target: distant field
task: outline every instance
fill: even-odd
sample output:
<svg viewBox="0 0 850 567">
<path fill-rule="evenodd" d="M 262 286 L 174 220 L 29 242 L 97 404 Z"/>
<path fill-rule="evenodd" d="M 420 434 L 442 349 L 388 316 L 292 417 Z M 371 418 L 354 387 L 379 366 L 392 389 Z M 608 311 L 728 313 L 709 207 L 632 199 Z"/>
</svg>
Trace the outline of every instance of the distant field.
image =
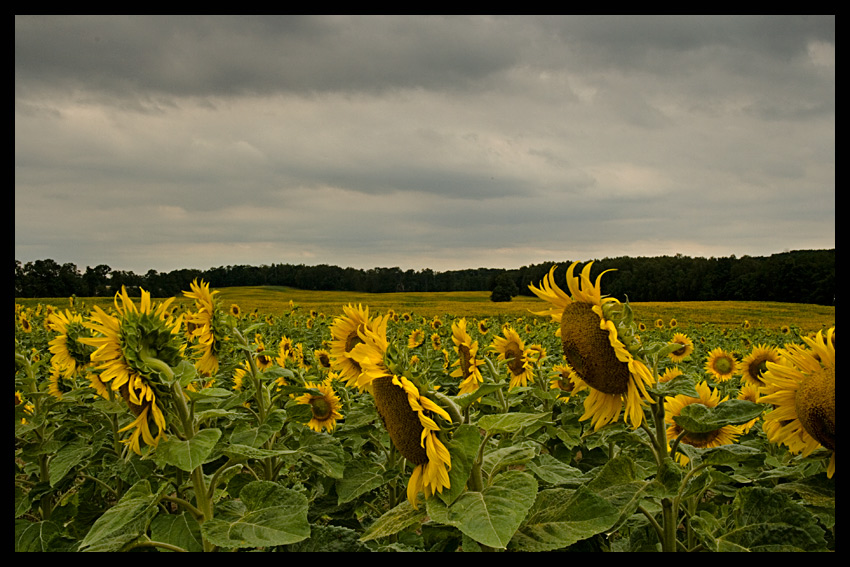
<svg viewBox="0 0 850 567">
<path fill-rule="evenodd" d="M 511 317 L 528 316 L 530 311 L 537 311 L 547 308 L 548 304 L 537 298 L 519 296 L 506 303 L 494 303 L 489 300 L 489 292 L 451 292 L 374 294 L 336 291 L 308 291 L 285 287 L 264 286 L 219 288 L 222 305 L 227 308 L 236 303 L 245 314 L 256 310 L 260 313 L 279 315 L 290 311 L 290 301 L 300 309 L 316 311 L 332 317 L 342 313 L 342 307 L 349 303 L 362 304 L 374 312 L 383 313 L 391 309 L 400 314 L 406 312 L 430 318 L 449 314 L 462 317 L 483 318 L 502 315 Z M 708 324 L 723 328 L 740 327 L 746 320 L 753 326 L 778 330 L 783 325 L 796 326 L 805 331 L 815 331 L 835 324 L 835 306 L 751 301 L 708 301 L 704 302 L 632 302 L 636 319 L 651 327 L 658 318 L 667 324 L 675 317 L 680 327 Z M 68 298 L 42 298 L 38 299 L 16 299 L 16 303 L 33 306 L 39 303 L 51 304 L 64 309 L 68 304 Z M 94 305 L 111 306 L 111 298 L 77 298 L 89 308 Z M 178 297 L 178 303 L 189 302 Z"/>
</svg>

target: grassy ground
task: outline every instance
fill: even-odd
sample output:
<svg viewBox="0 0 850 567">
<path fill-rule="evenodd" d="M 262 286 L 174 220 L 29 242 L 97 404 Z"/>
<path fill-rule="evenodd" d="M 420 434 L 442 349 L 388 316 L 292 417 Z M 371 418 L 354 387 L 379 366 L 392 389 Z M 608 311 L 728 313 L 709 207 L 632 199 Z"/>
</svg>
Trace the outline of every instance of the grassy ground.
<svg viewBox="0 0 850 567">
<path fill-rule="evenodd" d="M 460 317 L 483 318 L 501 315 L 512 317 L 528 316 L 530 312 L 547 308 L 548 304 L 538 298 L 518 296 L 510 302 L 496 303 L 489 301 L 489 292 L 392 293 L 376 294 L 333 291 L 308 291 L 285 287 L 266 286 L 219 288 L 222 304 L 226 309 L 235 303 L 244 312 L 248 313 L 256 309 L 258 313 L 278 315 L 289 312 L 291 302 L 300 309 L 311 310 L 333 317 L 342 313 L 342 307 L 349 303 L 367 305 L 372 313 L 384 313 L 391 309 L 400 314 L 407 312 L 429 318 L 448 314 Z M 816 331 L 835 324 L 835 307 L 831 306 L 770 302 L 709 301 L 705 302 L 637 302 L 632 304 L 636 319 L 652 327 L 658 318 L 668 325 L 671 319 L 676 319 L 680 327 L 707 324 L 723 328 L 739 327 L 747 321 L 753 326 L 777 330 L 784 325 L 799 327 L 803 331 Z M 16 303 L 31 307 L 41 303 L 63 308 L 68 306 L 68 298 L 44 298 L 40 299 L 16 299 Z M 94 305 L 109 306 L 113 303 L 109 298 L 78 298 L 77 304 L 83 303 L 87 309 Z M 180 297 L 177 302 L 188 304 L 189 300 Z"/>
</svg>

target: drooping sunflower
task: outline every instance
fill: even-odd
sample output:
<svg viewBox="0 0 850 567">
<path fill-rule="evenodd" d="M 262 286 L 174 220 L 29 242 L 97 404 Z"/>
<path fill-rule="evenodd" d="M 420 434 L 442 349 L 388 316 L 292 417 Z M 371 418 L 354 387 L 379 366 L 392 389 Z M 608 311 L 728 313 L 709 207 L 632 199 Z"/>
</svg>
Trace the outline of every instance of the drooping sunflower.
<svg viewBox="0 0 850 567">
<path fill-rule="evenodd" d="M 190 334 L 197 342 L 192 348 L 195 352 L 196 359 L 195 366 L 199 373 L 213 376 L 219 369 L 219 360 L 220 344 L 223 339 L 220 318 L 220 314 L 215 296 L 219 291 L 210 292 L 209 284 L 195 279 L 190 285 L 191 292 L 183 291 L 184 295 L 195 300 L 196 311 L 187 314 L 186 321 Z"/>
<path fill-rule="evenodd" d="M 320 383 L 306 382 L 304 387 L 318 390 L 320 395 L 305 393 L 294 399 L 300 404 L 310 405 L 312 417 L 306 426 L 319 433 L 324 429 L 330 433 L 334 431 L 338 420 L 343 419 L 343 415 L 339 411 L 342 406 L 340 399 L 333 389 L 330 378 Z"/>
<path fill-rule="evenodd" d="M 673 336 L 670 342 L 682 345 L 682 347 L 670 353 L 669 357 L 674 363 L 678 363 L 682 361 L 692 353 L 693 353 L 694 349 L 692 340 L 683 333 L 677 332 Z"/>
<path fill-rule="evenodd" d="M 677 395 L 673 397 L 667 397 L 665 403 L 665 420 L 668 425 L 666 433 L 668 442 L 672 442 L 683 432 L 683 428 L 675 422 L 673 418 L 681 414 L 682 409 L 691 404 L 701 404 L 710 408 L 716 407 L 720 403 L 727 400 L 728 396 L 721 399 L 719 390 L 710 388 L 704 380 L 695 386 L 699 398 L 683 395 Z M 735 425 L 725 425 L 716 430 L 705 432 L 686 432 L 680 442 L 699 448 L 706 448 L 735 443 L 737 439 L 742 433 L 742 427 Z M 677 452 L 676 459 L 683 464 L 687 464 L 688 460 L 685 455 Z"/>
<path fill-rule="evenodd" d="M 450 453 L 439 437 L 441 430 L 435 419 L 437 415 L 451 424 L 451 419 L 448 413 L 424 394 L 410 379 L 391 370 L 386 359 L 389 346 L 386 337 L 386 318 L 378 317 L 376 321 L 362 327 L 361 336 L 362 342 L 352 349 L 351 356 L 363 368 L 357 384 L 363 389 L 371 390 L 377 410 L 394 446 L 404 458 L 414 465 L 407 489 L 408 500 L 416 509 L 418 492 L 423 492 L 426 499 L 450 486 L 449 473 L 451 466 Z"/>
<path fill-rule="evenodd" d="M 740 365 L 740 370 L 744 380 L 748 383 L 759 387 L 765 385 L 762 379 L 762 375 L 767 369 L 767 362 L 779 363 L 781 359 L 778 350 L 774 347 L 763 344 L 756 346 L 742 361 Z"/>
<path fill-rule="evenodd" d="M 569 295 L 554 283 L 555 265 L 543 280 L 540 288 L 530 285 L 531 291 L 554 306 L 536 314 L 549 316 L 561 325 L 556 334 L 562 341 L 563 353 L 579 380 L 576 391 L 589 388 L 590 392 L 585 401 L 585 412 L 581 420 L 590 418 L 595 430 L 617 419 L 624 406 L 626 419 L 636 429 L 644 419 L 643 400 L 653 402 L 645 386 L 654 384 L 652 373 L 643 362 L 634 358 L 620 338 L 617 325 L 606 313 L 607 308 L 619 305 L 618 299 L 601 296 L 600 279 L 607 271 L 600 273 L 594 284 L 589 278 L 592 262 L 588 262 L 578 278 L 573 275 L 577 263 L 573 263 L 566 272 Z"/>
<path fill-rule="evenodd" d="M 510 375 L 509 390 L 519 386 L 525 387 L 529 381 L 533 382 L 533 361 L 520 335 L 507 324 L 503 329 L 502 336 L 494 337 L 490 349 L 498 353 L 497 360 L 506 361 Z"/>
<path fill-rule="evenodd" d="M 802 337 L 808 348 L 800 345 L 788 345 L 782 350 L 780 363 L 766 362 L 767 370 L 761 377 L 766 386 L 761 388 L 759 403 L 772 404 L 775 408 L 764 416 L 764 430 L 770 442 L 785 444 L 792 453 L 801 453 L 805 457 L 821 445 L 832 452 L 827 474 L 831 478 L 835 471 L 835 357 L 834 326 L 824 334 L 820 330 L 814 338 Z"/>
<path fill-rule="evenodd" d="M 733 354 L 720 347 L 718 347 L 710 351 L 706 359 L 705 370 L 713 376 L 715 381 L 720 382 L 724 382 L 732 378 L 738 371 L 738 363 Z"/>
<path fill-rule="evenodd" d="M 456 378 L 461 378 L 459 395 L 475 392 L 483 381 L 480 368 L 484 361 L 478 358 L 478 342 L 472 340 L 466 329 L 466 319 L 462 318 L 452 323 L 452 340 L 455 345 L 454 349 L 458 356 L 458 360 L 451 366 L 458 366 L 449 376 Z"/>
<path fill-rule="evenodd" d="M 180 339 L 182 317 L 172 318 L 168 309 L 174 298 L 169 299 L 156 306 L 151 303 L 150 292 L 141 289 L 141 300 L 138 308 L 122 285 L 122 290 L 115 295 L 114 303 L 118 316 L 109 315 L 97 306 L 85 326 L 101 335 L 90 338 L 79 338 L 80 342 L 96 347 L 90 358 L 100 372 L 100 382 L 109 383 L 112 390 L 119 392 L 136 417 L 134 421 L 119 431 L 134 430 L 126 441 L 134 452 L 141 455 L 140 438 L 149 446 L 156 446 L 165 433 L 166 421 L 157 396 L 169 396 L 169 388 L 160 383 L 160 378 L 154 358 L 173 368 L 180 362 L 185 345 Z"/>
<path fill-rule="evenodd" d="M 60 369 L 64 377 L 68 378 L 91 363 L 90 356 L 95 350 L 91 346 L 80 342 L 80 338 L 90 337 L 90 333 L 85 327 L 82 315 L 65 310 L 65 312 L 55 312 L 48 316 L 48 322 L 52 329 L 60 334 L 49 342 L 49 349 L 52 354 L 51 364 Z"/>
</svg>

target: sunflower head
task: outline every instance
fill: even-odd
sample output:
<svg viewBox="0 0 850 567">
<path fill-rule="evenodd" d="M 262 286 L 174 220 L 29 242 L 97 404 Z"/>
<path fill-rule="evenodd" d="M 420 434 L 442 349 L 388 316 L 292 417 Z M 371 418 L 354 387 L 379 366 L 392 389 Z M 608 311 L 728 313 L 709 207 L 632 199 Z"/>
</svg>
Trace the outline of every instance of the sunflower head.
<svg viewBox="0 0 850 567">
<path fill-rule="evenodd" d="M 806 456 L 821 445 L 833 452 L 827 472 L 830 477 L 835 473 L 835 347 L 833 326 L 824 335 L 821 331 L 813 338 L 803 337 L 806 346 L 789 345 L 782 349 L 780 363 L 767 362 L 767 371 L 761 376 L 766 385 L 761 389 L 760 403 L 773 404 L 774 409 L 766 415 L 764 429 L 772 443 L 785 443 L 791 452 Z"/>
<path fill-rule="evenodd" d="M 763 386 L 764 382 L 761 377 L 767 370 L 767 362 L 777 363 L 780 362 L 780 355 L 776 348 L 763 344 L 755 347 L 749 355 L 743 359 L 740 365 L 740 370 L 745 381 L 756 386 Z"/>
<path fill-rule="evenodd" d="M 529 381 L 533 382 L 533 366 L 531 354 L 519 334 L 511 326 L 507 325 L 503 328 L 502 336 L 494 337 L 491 346 L 491 350 L 498 353 L 497 360 L 506 362 L 510 376 L 509 390 L 519 386 L 525 387 Z"/>
<path fill-rule="evenodd" d="M 360 306 L 355 307 L 350 304 L 343 308 L 344 315 L 335 319 L 330 327 L 331 335 L 330 352 L 331 368 L 340 373 L 340 378 L 346 381 L 347 386 L 356 384 L 362 371 L 360 363 L 353 358 L 351 354 L 355 347 L 365 341 L 360 337 L 371 325 L 380 324 L 386 325 L 386 319 L 377 318 L 373 321 L 369 317 L 369 308 Z"/>
<path fill-rule="evenodd" d="M 683 361 L 687 357 L 694 351 L 693 343 L 689 337 L 683 333 L 677 332 L 673 336 L 670 342 L 681 345 L 682 347 L 672 352 L 668 355 L 673 362 L 676 363 Z"/>
<path fill-rule="evenodd" d="M 341 405 L 340 399 L 334 391 L 329 379 L 321 383 L 317 383 L 309 382 L 305 383 L 305 387 L 317 390 L 318 394 L 306 393 L 296 398 L 296 403 L 310 405 L 312 416 L 307 425 L 313 430 L 320 433 L 323 429 L 332 432 L 335 428 L 337 421 L 343 418 L 342 414 L 340 413 Z"/>
<path fill-rule="evenodd" d="M 92 338 L 89 330 L 85 327 L 83 317 L 66 309 L 64 313 L 56 312 L 48 316 L 48 324 L 60 335 L 49 342 L 49 351 L 53 353 L 52 360 L 53 365 L 61 369 L 63 375 L 68 378 L 76 371 L 89 365 L 91 355 L 95 350 L 91 345 L 81 342 L 80 338 Z"/>
<path fill-rule="evenodd" d="M 724 382 L 732 378 L 738 371 L 738 363 L 733 354 L 719 347 L 709 351 L 705 365 L 705 370 L 715 378 L 713 379 L 719 382 Z"/>
<path fill-rule="evenodd" d="M 642 362 L 634 358 L 629 349 L 640 346 L 634 333 L 634 323 L 630 308 L 615 299 L 602 296 L 600 282 L 605 272 L 600 273 L 594 283 L 590 278 L 590 270 L 593 262 L 589 262 L 578 277 L 574 276 L 575 262 L 567 271 L 567 282 L 570 294 L 566 293 L 554 283 L 554 265 L 539 288 L 530 285 L 531 291 L 554 306 L 537 314 L 550 316 L 561 325 L 558 331 L 566 360 L 577 376 L 580 390 L 587 387 L 592 391 L 585 402 L 585 414 L 582 419 L 591 418 L 595 429 L 617 419 L 624 403 L 628 420 L 637 428 L 642 422 L 643 414 L 642 400 L 652 401 L 645 387 L 654 383 L 653 375 Z"/>
</svg>

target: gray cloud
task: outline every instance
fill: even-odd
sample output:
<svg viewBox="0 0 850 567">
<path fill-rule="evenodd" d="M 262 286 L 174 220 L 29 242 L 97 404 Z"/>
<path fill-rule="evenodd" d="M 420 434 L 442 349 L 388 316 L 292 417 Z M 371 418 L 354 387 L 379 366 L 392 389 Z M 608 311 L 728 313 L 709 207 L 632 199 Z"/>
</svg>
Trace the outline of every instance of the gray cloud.
<svg viewBox="0 0 850 567">
<path fill-rule="evenodd" d="M 196 17 L 15 17 L 15 257 L 23 261 L 45 258 L 138 271 L 280 262 L 446 269 L 483 266 L 509 267 L 564 258 L 681 253 L 694 255 L 767 254 L 787 249 L 834 247 L 835 143 L 835 18 L 827 17 Z"/>
</svg>

